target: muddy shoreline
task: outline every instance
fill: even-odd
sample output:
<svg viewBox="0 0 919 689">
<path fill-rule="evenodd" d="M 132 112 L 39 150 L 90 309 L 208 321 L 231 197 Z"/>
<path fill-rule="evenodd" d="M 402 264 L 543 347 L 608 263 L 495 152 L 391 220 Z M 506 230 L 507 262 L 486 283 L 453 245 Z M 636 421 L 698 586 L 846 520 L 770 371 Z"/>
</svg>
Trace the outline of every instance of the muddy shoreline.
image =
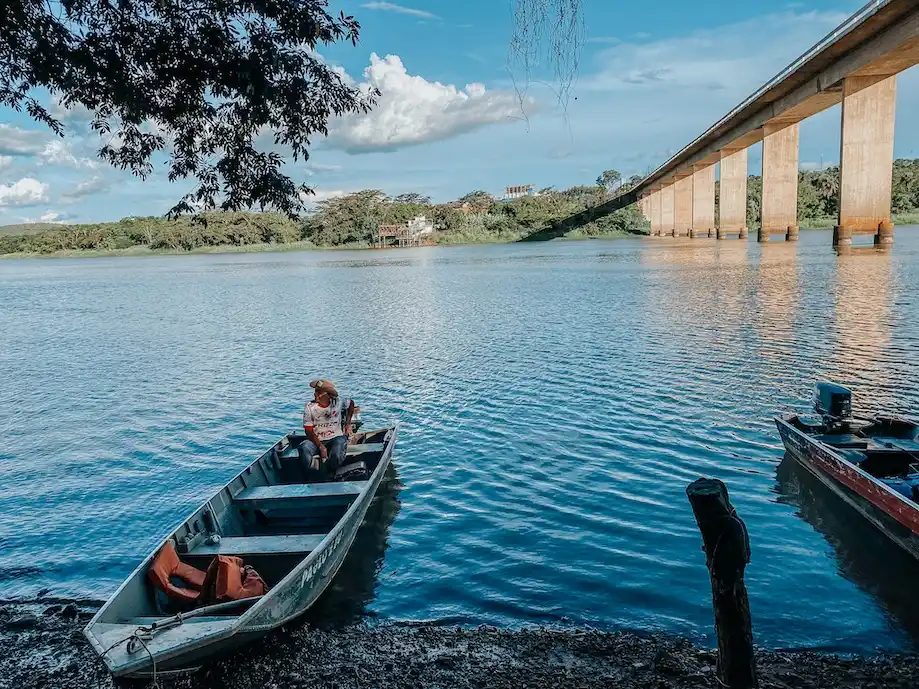
<svg viewBox="0 0 919 689">
<path fill-rule="evenodd" d="M 473 687 L 563 689 L 579 687 L 607 687 L 649 689 L 717 687 L 714 651 L 673 635 L 599 631 L 588 628 L 530 627 L 518 630 L 446 627 L 423 623 L 388 623 L 324 630 L 304 625 L 273 633 L 261 641 L 194 674 L 174 679 L 160 679 L 161 687 L 219 689 L 314 687 L 353 689 L 372 687 Z M 95 609 L 90 602 L 45 601 L 0 606 L 0 689 L 101 689 L 116 686 L 149 687 L 149 680 L 115 684 L 79 632 Z M 758 652 L 761 687 L 800 689 L 830 688 L 895 689 L 919 686 L 919 655 L 908 654 L 847 658 L 809 652 Z"/>
</svg>

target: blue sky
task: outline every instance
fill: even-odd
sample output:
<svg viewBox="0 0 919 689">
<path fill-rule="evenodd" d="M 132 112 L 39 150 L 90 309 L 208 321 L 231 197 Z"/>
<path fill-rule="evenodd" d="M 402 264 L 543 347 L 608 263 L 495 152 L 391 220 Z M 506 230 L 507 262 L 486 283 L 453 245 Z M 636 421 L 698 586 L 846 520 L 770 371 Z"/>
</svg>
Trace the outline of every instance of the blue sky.
<svg viewBox="0 0 919 689">
<path fill-rule="evenodd" d="M 590 184 L 602 169 L 615 168 L 627 176 L 656 167 L 854 12 L 862 3 L 825 0 L 779 4 L 761 1 L 688 3 L 681 0 L 659 0 L 653 4 L 583 0 L 586 37 L 567 107 L 561 108 L 547 71 L 537 68 L 529 77 L 520 69 L 507 70 L 508 47 L 513 31 L 513 0 L 401 0 L 397 3 L 372 0 L 331 1 L 332 8 L 356 15 L 362 24 L 361 44 L 332 46 L 321 51 L 328 61 L 342 67 L 355 82 L 374 84 L 384 93 L 376 109 L 366 116 L 332 123 L 332 137 L 316 142 L 309 163 L 288 166 L 291 176 L 314 187 L 319 199 L 365 188 L 379 188 L 393 195 L 416 190 L 443 202 L 478 188 L 500 195 L 506 185 L 531 183 L 539 187 Z M 193 186 L 190 182 L 169 184 L 161 167 L 146 183 L 95 159 L 98 140 L 78 119 L 69 122 L 68 138 L 60 140 L 22 114 L 0 109 L 0 225 L 43 219 L 74 222 L 116 220 L 127 215 L 159 215 Z M 839 156 L 839 106 L 802 123 L 800 160 L 802 167 L 836 164 Z M 919 75 L 913 70 L 899 76 L 895 154 L 901 157 L 919 157 L 919 129 L 908 126 L 919 105 Z M 758 173 L 762 161 L 758 146 L 750 153 L 750 173 Z M 522 109 L 514 84 L 527 86 L 527 101 Z"/>
</svg>

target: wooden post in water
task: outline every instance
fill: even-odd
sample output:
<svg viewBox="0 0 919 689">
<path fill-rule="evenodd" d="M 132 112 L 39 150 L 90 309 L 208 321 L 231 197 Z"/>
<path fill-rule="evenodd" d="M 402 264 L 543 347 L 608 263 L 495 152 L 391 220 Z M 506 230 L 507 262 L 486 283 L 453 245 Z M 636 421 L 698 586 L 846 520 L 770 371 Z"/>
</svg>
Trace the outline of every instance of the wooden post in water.
<svg viewBox="0 0 919 689">
<path fill-rule="evenodd" d="M 730 689 L 755 689 L 758 685 L 753 647 L 751 618 L 744 580 L 745 565 L 750 562 L 750 547 L 746 527 L 731 504 L 725 484 L 719 480 L 702 478 L 695 481 L 687 487 L 686 492 L 703 539 L 703 548 L 711 578 L 714 612 L 719 654 L 718 672 L 721 682 Z"/>
</svg>

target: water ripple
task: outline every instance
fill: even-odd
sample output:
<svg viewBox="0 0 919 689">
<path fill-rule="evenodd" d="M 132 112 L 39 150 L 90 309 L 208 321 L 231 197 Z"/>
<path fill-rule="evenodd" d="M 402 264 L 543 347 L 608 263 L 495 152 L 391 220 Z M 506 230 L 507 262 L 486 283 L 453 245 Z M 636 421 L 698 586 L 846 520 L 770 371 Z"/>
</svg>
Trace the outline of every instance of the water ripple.
<svg viewBox="0 0 919 689">
<path fill-rule="evenodd" d="M 366 613 L 389 618 L 518 625 L 567 619 L 599 626 L 663 630 L 711 639 L 710 587 L 684 486 L 702 474 L 725 479 L 754 540 L 748 580 L 758 644 L 865 650 L 866 644 L 903 648 L 919 637 L 919 604 L 888 592 L 828 516 L 830 509 L 778 465 L 783 452 L 771 422 L 772 413 L 807 405 L 813 380 L 830 377 L 855 388 L 859 404 L 909 413 L 919 404 L 919 334 L 914 317 L 919 280 L 919 236 L 900 228 L 893 253 L 835 257 L 826 232 L 803 233 L 800 245 L 638 240 L 376 252 L 3 262 L 0 268 L 0 579 L 10 597 L 33 597 L 46 588 L 56 596 L 104 598 L 173 524 L 282 432 L 297 426 L 308 379 L 326 374 L 360 402 L 369 423 L 403 422 L 396 462 L 401 482 L 391 527 L 376 527 L 361 543 L 375 555 L 350 581 Z"/>
</svg>

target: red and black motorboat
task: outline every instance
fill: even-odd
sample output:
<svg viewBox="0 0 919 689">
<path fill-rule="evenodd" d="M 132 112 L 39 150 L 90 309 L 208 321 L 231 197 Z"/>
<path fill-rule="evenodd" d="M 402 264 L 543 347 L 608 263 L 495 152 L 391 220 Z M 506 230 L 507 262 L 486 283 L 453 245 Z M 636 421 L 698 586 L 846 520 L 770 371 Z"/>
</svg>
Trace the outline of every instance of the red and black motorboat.
<svg viewBox="0 0 919 689">
<path fill-rule="evenodd" d="M 774 419 L 788 454 L 892 540 L 919 560 L 919 423 L 897 416 L 880 415 L 865 417 L 853 415 L 850 390 L 832 383 L 818 383 L 815 390 L 815 416 L 787 415 Z"/>
</svg>

